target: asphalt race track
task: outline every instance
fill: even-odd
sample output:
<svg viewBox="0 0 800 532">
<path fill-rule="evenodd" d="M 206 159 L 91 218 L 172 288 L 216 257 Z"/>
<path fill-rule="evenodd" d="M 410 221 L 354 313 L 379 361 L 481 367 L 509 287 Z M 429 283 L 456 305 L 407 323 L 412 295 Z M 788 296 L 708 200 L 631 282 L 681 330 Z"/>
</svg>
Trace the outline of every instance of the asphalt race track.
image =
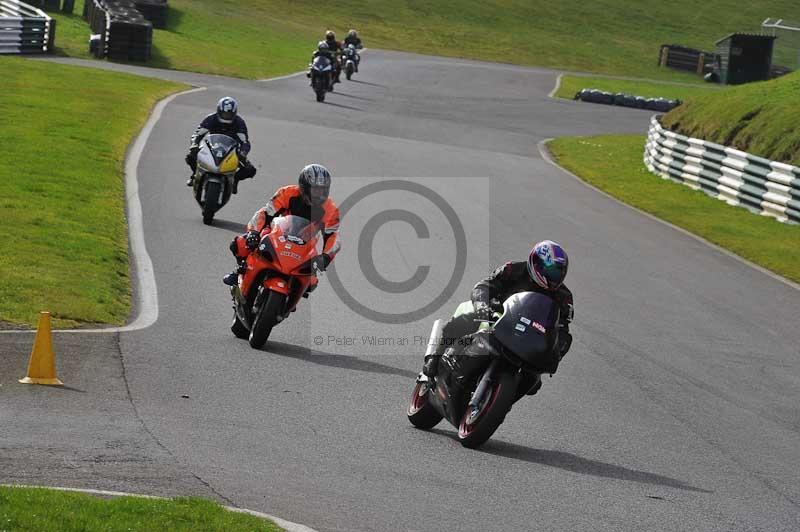
<svg viewBox="0 0 800 532">
<path fill-rule="evenodd" d="M 155 269 L 161 313 L 155 325 L 132 333 L 57 336 L 60 374 L 71 389 L 17 386 L 30 345 L 30 335 L 3 335 L 0 362 L 0 481 L 216 497 L 228 503 L 273 514 L 321 530 L 800 530 L 800 296 L 795 289 L 696 240 L 601 195 L 543 160 L 536 143 L 550 137 L 645 131 L 651 113 L 547 98 L 558 74 L 551 71 L 370 51 L 353 82 L 344 82 L 318 105 L 304 75 L 257 83 L 168 72 L 171 77 L 208 85 L 208 90 L 177 97 L 163 112 L 138 166 L 146 242 Z M 504 261 L 524 257 L 533 242 L 546 237 L 562 242 L 572 258 L 568 282 L 576 297 L 573 348 L 539 394 L 517 403 L 491 441 L 478 451 L 463 450 L 445 422 L 429 433 L 415 430 L 404 415 L 432 319 L 448 316 L 479 278 Z M 333 196 L 341 206 L 352 194 L 361 194 L 342 221 L 343 248 L 334 271 L 343 290 L 369 311 L 345 304 L 327 275 L 314 295 L 274 331 L 264 350 L 256 351 L 230 333 L 230 297 L 220 279 L 233 265 L 227 243 L 277 187 L 292 182 L 307 162 L 325 163 L 334 173 Z M 244 183 L 212 227 L 205 226 L 187 187 L 183 159 L 189 133 L 222 95 L 236 96 L 251 132 L 257 177 Z M 422 265 L 424 277 L 411 292 L 387 293 L 374 274 L 394 282 L 411 279 Z M 430 313 L 418 311 L 433 301 L 452 277 L 456 290 Z M 466 264 L 458 268 L 458 231 L 466 236 Z M 398 211 L 410 211 L 425 229 L 397 220 Z M 376 320 L 376 314 L 410 313 L 412 320 Z"/>
</svg>

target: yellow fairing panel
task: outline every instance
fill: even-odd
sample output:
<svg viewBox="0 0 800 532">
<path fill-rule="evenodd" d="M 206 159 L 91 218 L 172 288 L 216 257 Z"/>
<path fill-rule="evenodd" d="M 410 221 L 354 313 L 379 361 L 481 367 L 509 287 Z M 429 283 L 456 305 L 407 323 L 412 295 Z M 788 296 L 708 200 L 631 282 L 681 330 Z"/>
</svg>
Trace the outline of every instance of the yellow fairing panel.
<svg viewBox="0 0 800 532">
<path fill-rule="evenodd" d="M 238 168 L 239 162 L 238 157 L 235 151 L 232 151 L 220 166 L 220 173 L 226 174 L 228 173 L 235 172 Z"/>
</svg>

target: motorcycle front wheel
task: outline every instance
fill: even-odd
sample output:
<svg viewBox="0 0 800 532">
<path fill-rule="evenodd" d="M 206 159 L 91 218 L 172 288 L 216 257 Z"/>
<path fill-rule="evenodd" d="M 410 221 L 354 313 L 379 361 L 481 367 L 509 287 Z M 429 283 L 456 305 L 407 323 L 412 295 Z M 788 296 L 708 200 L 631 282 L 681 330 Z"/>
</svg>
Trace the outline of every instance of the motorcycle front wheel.
<svg viewBox="0 0 800 532">
<path fill-rule="evenodd" d="M 206 186 L 206 190 L 205 201 L 202 212 L 203 216 L 203 224 L 210 225 L 213 221 L 214 215 L 219 208 L 218 203 L 221 190 L 221 183 L 209 181 Z"/>
<path fill-rule="evenodd" d="M 407 412 L 408 419 L 414 426 L 420 429 L 425 430 L 431 429 L 441 421 L 443 417 L 430 403 L 427 390 L 423 383 L 418 382 L 414 388 Z"/>
<path fill-rule="evenodd" d="M 516 398 L 516 380 L 514 374 L 507 372 L 499 372 L 476 410 L 468 407 L 462 417 L 458 432 L 458 439 L 465 448 L 477 448 L 488 440 L 502 423 Z"/>
<path fill-rule="evenodd" d="M 237 338 L 242 339 L 247 339 L 249 336 L 249 331 L 245 325 L 241 321 L 237 315 L 235 310 L 233 314 L 233 319 L 231 327 L 231 331 Z"/>
<path fill-rule="evenodd" d="M 269 337 L 272 329 L 277 323 L 279 318 L 285 307 L 287 296 L 278 292 L 270 291 L 265 301 L 259 310 L 253 321 L 249 336 L 249 343 L 252 348 L 258 349 L 262 347 Z"/>
</svg>

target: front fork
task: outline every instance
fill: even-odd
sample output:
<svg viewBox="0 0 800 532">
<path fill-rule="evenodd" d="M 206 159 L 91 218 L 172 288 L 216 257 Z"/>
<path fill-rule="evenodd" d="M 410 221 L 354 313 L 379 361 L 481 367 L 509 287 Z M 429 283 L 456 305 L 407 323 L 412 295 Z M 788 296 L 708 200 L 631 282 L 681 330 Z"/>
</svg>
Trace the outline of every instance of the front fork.
<svg viewBox="0 0 800 532">
<path fill-rule="evenodd" d="M 489 389 L 499 362 L 495 357 L 492 361 L 479 382 L 468 404 L 468 410 L 471 412 L 476 412 L 480 410 L 480 407 L 484 397 Z"/>
</svg>

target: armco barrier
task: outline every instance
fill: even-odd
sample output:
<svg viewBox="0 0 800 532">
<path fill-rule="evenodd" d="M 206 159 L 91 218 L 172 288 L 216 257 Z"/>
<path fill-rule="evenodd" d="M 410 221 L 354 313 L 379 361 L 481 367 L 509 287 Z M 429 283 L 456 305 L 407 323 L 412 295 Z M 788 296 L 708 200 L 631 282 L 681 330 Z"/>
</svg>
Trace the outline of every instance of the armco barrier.
<svg viewBox="0 0 800 532">
<path fill-rule="evenodd" d="M 800 223 L 800 168 L 749 154 L 745 152 L 703 140 L 683 136 L 663 128 L 657 116 L 652 118 L 644 153 L 644 162 L 650 171 L 660 176 L 685 184 L 731 204 L 741 206 L 757 213 L 772 216 L 783 222 Z"/>
<path fill-rule="evenodd" d="M 0 54 L 13 54 L 44 53 L 52 51 L 55 34 L 55 21 L 43 11 L 17 0 L 0 0 Z"/>
</svg>

